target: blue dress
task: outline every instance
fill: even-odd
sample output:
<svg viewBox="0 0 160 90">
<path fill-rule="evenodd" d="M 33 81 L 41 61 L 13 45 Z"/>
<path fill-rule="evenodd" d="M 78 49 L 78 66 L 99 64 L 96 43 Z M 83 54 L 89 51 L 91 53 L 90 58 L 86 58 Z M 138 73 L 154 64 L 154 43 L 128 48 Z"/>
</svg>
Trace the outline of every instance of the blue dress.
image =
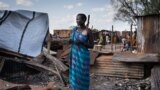
<svg viewBox="0 0 160 90">
<path fill-rule="evenodd" d="M 70 59 L 70 63 L 69 78 L 70 86 L 71 90 L 89 90 L 89 83 L 90 79 L 89 77 L 90 61 L 90 54 L 88 48 L 83 45 L 78 45 L 73 43 L 71 46 Z M 84 42 L 88 42 L 88 39 L 87 35 L 83 35 L 82 33 L 77 30 L 77 27 L 73 29 L 72 32 L 70 39 L 74 42 L 75 41 L 78 39 Z"/>
</svg>

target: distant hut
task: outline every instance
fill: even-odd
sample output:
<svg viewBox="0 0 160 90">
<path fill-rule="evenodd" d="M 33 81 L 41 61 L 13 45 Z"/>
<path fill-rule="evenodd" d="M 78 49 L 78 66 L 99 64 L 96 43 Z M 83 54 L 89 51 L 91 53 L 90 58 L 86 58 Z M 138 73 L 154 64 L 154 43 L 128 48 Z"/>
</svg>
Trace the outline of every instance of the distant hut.
<svg viewBox="0 0 160 90">
<path fill-rule="evenodd" d="M 58 29 L 54 30 L 54 35 L 58 36 L 60 38 L 69 38 L 71 31 L 70 29 Z"/>
</svg>

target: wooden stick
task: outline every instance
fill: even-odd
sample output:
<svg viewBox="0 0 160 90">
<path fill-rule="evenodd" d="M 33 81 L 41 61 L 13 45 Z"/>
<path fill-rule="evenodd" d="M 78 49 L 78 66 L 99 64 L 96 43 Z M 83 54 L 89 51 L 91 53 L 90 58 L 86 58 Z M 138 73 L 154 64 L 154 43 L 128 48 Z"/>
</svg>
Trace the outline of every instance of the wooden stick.
<svg viewBox="0 0 160 90">
<path fill-rule="evenodd" d="M 88 15 L 87 24 L 86 26 L 89 28 L 90 19 L 90 15 Z"/>
<path fill-rule="evenodd" d="M 132 25 L 134 24 L 131 24 L 131 28 L 130 26 L 131 30 L 130 33 L 131 31 L 130 38 L 130 47 L 132 50 L 132 41 L 133 43 L 132 36 Z"/>
<path fill-rule="evenodd" d="M 58 75 L 57 71 L 54 70 L 48 67 L 41 64 L 36 63 L 29 61 L 28 62 L 24 62 L 24 63 L 29 65 L 31 67 L 39 71 L 42 71 L 43 72 L 45 70 L 49 71 L 57 75 Z M 41 69 L 42 69 L 43 70 L 41 70 Z"/>
<path fill-rule="evenodd" d="M 1 60 L 0 61 L 0 73 L 2 71 L 4 64 L 5 60 L 3 59 Z"/>
<path fill-rule="evenodd" d="M 111 50 L 113 53 L 113 26 L 112 24 L 112 28 L 111 37 Z"/>
<path fill-rule="evenodd" d="M 44 70 L 49 71 L 57 75 L 59 74 L 54 70 L 50 68 L 35 62 L 31 61 L 26 61 L 22 59 L 15 58 L 3 57 L 0 56 L 0 59 L 9 60 L 20 63 L 24 63 L 31 67 L 32 68 L 33 68 L 39 71 L 46 71 Z"/>
<path fill-rule="evenodd" d="M 58 69 L 56 64 L 55 63 L 55 67 L 58 73 L 58 75 L 60 78 L 60 79 L 64 86 L 66 86 L 66 83 L 63 76 L 62 75 L 60 70 Z"/>
<path fill-rule="evenodd" d="M 64 71 L 68 70 L 68 67 L 65 65 L 59 60 L 53 56 L 49 54 L 48 53 L 43 51 L 44 56 L 49 60 L 54 63 L 58 66 L 59 70 Z"/>
<path fill-rule="evenodd" d="M 48 32 L 48 36 L 47 47 L 48 53 L 50 54 L 51 41 L 51 37 L 49 33 Z"/>
<path fill-rule="evenodd" d="M 0 48 L 0 54 L 3 53 L 1 54 L 5 54 L 5 56 L 9 57 L 7 56 L 13 57 L 17 57 L 22 58 L 29 61 L 30 60 L 34 57 L 32 57 L 28 56 L 20 54 L 21 53 L 17 53 L 15 52 L 9 51 L 5 49 Z"/>
</svg>

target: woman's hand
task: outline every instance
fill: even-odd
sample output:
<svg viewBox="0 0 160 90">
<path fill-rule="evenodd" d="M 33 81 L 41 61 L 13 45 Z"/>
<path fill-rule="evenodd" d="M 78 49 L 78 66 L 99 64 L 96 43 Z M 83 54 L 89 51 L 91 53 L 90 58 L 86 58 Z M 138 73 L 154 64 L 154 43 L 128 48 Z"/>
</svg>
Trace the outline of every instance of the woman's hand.
<svg viewBox="0 0 160 90">
<path fill-rule="evenodd" d="M 79 40 L 74 41 L 70 39 L 69 42 L 70 44 L 74 44 L 79 45 L 85 43 L 83 41 Z"/>
<path fill-rule="evenodd" d="M 69 42 L 69 44 L 73 44 L 73 40 L 70 39 Z"/>
<path fill-rule="evenodd" d="M 78 45 L 83 44 L 83 41 L 79 40 L 76 40 L 75 43 L 76 44 Z"/>
</svg>

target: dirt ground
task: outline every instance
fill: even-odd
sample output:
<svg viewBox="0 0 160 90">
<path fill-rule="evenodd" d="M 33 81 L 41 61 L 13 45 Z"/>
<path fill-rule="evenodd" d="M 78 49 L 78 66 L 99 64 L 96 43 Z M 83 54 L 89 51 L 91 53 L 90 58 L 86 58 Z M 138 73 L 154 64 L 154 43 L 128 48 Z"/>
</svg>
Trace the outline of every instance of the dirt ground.
<svg viewBox="0 0 160 90">
<path fill-rule="evenodd" d="M 92 77 L 91 75 L 90 86 L 90 90 L 150 90 L 151 86 L 150 81 L 150 77 L 149 77 L 145 79 L 140 80 L 134 79 L 127 79 L 114 77 L 100 76 L 93 75 Z"/>
</svg>

